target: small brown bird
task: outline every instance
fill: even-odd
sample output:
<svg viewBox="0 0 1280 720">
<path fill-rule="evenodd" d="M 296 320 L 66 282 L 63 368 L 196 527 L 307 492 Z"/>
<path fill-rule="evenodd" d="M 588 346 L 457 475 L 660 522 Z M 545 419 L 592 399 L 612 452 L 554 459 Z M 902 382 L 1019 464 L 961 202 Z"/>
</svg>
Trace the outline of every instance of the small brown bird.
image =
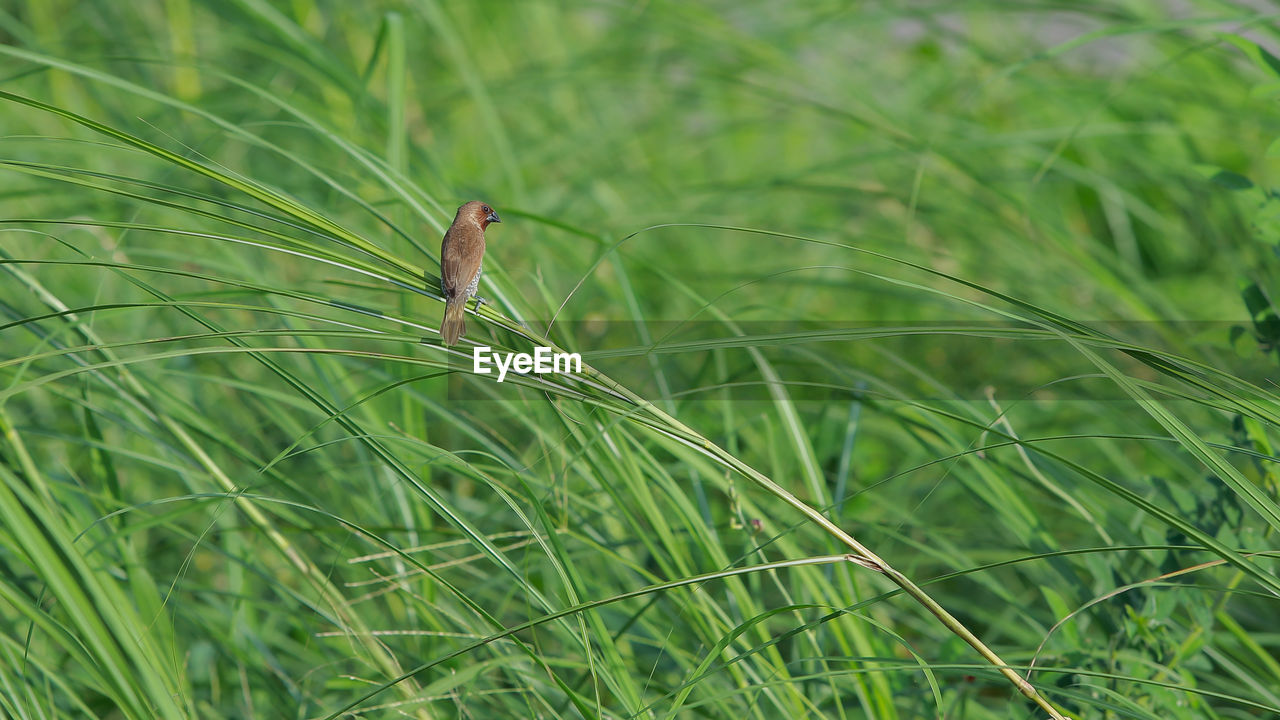
<svg viewBox="0 0 1280 720">
<path fill-rule="evenodd" d="M 465 334 L 465 303 L 476 294 L 481 273 L 485 242 L 484 231 L 490 223 L 502 222 L 498 216 L 489 205 L 479 201 L 470 201 L 459 207 L 452 223 L 443 238 L 441 252 L 441 289 L 447 304 L 440 330 L 444 345 L 452 346 Z M 476 309 L 486 301 L 482 298 L 476 297 Z"/>
</svg>

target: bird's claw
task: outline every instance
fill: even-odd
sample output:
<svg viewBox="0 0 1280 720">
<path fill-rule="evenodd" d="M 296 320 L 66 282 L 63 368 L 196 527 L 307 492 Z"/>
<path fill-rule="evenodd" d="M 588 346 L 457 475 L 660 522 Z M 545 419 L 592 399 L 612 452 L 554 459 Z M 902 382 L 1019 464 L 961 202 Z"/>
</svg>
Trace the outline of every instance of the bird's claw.
<svg viewBox="0 0 1280 720">
<path fill-rule="evenodd" d="M 473 296 L 473 300 L 475 301 L 474 311 L 478 313 L 482 305 L 489 304 L 488 300 L 479 296 Z"/>
</svg>

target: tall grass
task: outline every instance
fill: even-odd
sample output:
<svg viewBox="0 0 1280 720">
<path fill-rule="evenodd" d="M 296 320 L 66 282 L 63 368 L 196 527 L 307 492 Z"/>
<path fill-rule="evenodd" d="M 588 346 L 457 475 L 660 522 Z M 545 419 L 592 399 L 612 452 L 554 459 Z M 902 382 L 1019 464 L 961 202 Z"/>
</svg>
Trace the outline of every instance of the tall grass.
<svg viewBox="0 0 1280 720">
<path fill-rule="evenodd" d="M 0 6 L 0 125 L 0 584 L 0 713 L 20 718 L 439 717 L 1237 718 L 1280 714 L 1276 631 L 1277 434 L 1274 156 L 1280 64 L 1274 20 L 1241 3 L 1160 3 L 938 7 L 652 2 L 634 4 L 217 2 L 31 3 Z M 516 351 L 544 344 L 582 353 L 589 369 L 577 377 L 472 375 L 468 343 L 450 352 L 439 345 L 438 242 L 455 206 L 481 197 L 505 218 L 490 231 L 481 317 L 469 319 L 469 341 Z"/>
</svg>

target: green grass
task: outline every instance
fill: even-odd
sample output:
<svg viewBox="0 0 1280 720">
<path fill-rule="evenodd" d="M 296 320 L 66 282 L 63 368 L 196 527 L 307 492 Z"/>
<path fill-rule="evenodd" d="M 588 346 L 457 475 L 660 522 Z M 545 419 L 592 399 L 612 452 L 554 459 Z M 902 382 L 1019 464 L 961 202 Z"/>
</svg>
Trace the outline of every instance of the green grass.
<svg viewBox="0 0 1280 720">
<path fill-rule="evenodd" d="M 1280 410 L 1276 199 L 1280 31 L 1244 2 L 1137 3 L 915 5 L 822 3 L 292 2 L 15 2 L 0 4 L 0 688 L 0 716 L 20 718 L 957 718 L 1253 718 L 1280 714 L 1280 636 L 1276 632 Z M 472 376 L 466 343 L 452 355 L 439 346 L 438 246 L 455 206 L 478 197 L 504 218 L 490 230 L 482 293 L 494 303 L 468 322 L 468 340 L 511 350 L 546 344 L 582 353 L 590 369 L 578 378 Z"/>
</svg>

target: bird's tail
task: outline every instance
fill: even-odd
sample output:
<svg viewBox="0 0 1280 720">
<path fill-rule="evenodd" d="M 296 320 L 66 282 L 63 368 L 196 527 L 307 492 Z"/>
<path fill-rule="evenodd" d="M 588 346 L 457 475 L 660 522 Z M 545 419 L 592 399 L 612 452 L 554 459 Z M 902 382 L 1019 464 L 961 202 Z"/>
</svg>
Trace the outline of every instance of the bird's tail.
<svg viewBox="0 0 1280 720">
<path fill-rule="evenodd" d="M 443 320 L 440 328 L 443 344 L 449 346 L 456 344 L 465 333 L 465 301 L 447 301 Z"/>
</svg>

